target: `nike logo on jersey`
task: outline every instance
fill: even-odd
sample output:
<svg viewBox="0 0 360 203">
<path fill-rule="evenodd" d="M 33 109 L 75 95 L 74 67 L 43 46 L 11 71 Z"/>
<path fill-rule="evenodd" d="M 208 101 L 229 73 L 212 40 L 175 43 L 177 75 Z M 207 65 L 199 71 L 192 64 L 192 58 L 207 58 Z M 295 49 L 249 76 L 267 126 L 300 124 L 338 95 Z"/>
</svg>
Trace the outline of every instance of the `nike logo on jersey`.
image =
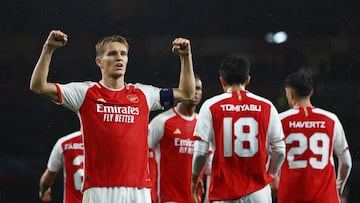
<svg viewBox="0 0 360 203">
<path fill-rule="evenodd" d="M 289 128 L 326 128 L 325 121 L 290 121 L 289 124 Z"/>
</svg>

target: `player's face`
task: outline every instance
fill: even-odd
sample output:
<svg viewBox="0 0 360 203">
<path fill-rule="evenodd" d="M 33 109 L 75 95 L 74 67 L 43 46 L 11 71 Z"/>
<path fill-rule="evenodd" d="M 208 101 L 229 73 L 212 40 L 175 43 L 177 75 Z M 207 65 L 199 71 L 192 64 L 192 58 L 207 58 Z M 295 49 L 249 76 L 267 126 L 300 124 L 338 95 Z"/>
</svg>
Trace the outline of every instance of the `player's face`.
<svg viewBox="0 0 360 203">
<path fill-rule="evenodd" d="M 192 103 L 196 105 L 199 104 L 202 98 L 202 81 L 198 79 L 196 79 L 195 82 L 195 88 L 196 88 L 195 92 L 195 96 L 191 99 Z"/>
<path fill-rule="evenodd" d="M 118 42 L 109 42 L 105 47 L 105 51 L 103 55 L 99 58 L 97 59 L 97 63 L 100 68 L 102 69 L 102 73 L 110 77 L 115 78 L 121 77 L 125 75 L 127 65 L 128 61 L 128 49 L 125 45 Z"/>
</svg>

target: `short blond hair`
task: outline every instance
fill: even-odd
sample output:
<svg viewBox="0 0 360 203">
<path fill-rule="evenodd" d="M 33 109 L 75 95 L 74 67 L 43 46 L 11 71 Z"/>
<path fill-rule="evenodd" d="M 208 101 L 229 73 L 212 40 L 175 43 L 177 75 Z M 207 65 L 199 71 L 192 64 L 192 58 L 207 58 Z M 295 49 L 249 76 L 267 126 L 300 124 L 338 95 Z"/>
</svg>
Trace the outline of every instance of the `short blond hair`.
<svg viewBox="0 0 360 203">
<path fill-rule="evenodd" d="M 129 51 L 129 45 L 125 37 L 118 35 L 113 35 L 111 36 L 105 37 L 98 41 L 95 46 L 96 52 L 96 56 L 100 56 L 104 54 L 105 50 L 105 46 L 110 43 L 113 42 L 118 42 L 126 46 Z"/>
</svg>

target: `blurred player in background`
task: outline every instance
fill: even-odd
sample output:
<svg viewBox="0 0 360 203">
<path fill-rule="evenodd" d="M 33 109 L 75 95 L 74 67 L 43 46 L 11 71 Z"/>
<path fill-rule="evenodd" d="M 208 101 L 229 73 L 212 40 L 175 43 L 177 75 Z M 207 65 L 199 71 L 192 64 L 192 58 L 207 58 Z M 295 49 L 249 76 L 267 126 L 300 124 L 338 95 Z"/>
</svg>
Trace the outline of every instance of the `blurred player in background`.
<svg viewBox="0 0 360 203">
<path fill-rule="evenodd" d="M 194 135 L 197 140 L 194 147 L 192 185 L 192 192 L 196 200 L 196 188 L 203 183 L 198 177 L 203 166 L 210 142 L 213 146 L 213 156 L 209 197 L 212 202 L 217 202 L 268 203 L 272 202 L 271 191 L 269 184 L 274 181 L 274 177 L 283 162 L 285 155 L 285 144 L 283 140 L 283 132 L 277 110 L 269 100 L 251 93 L 245 89 L 250 81 L 250 77 L 249 72 L 250 66 L 247 60 L 235 55 L 232 55 L 225 58 L 221 64 L 219 69 L 220 79 L 224 92 L 205 101 L 201 107 Z"/>
<path fill-rule="evenodd" d="M 296 203 L 305 202 L 328 203 L 339 203 L 339 195 L 343 190 L 351 169 L 352 163 L 348 145 L 342 125 L 336 115 L 328 111 L 312 106 L 310 99 L 313 93 L 313 84 L 310 75 L 304 72 L 296 72 L 289 75 L 285 81 L 285 89 L 290 109 L 280 114 L 284 131 L 287 152 L 285 161 L 280 172 L 280 181 L 278 191 L 278 203 L 285 203 L 291 202 Z M 337 181 L 335 175 L 333 151 L 338 159 Z"/>
<path fill-rule="evenodd" d="M 48 161 L 46 170 L 45 170 L 40 179 L 40 186 L 39 195 L 40 199 L 44 202 L 49 202 L 52 200 L 51 195 L 51 188 L 58 173 L 63 168 L 64 184 L 63 199 L 63 203 L 82 203 L 82 194 L 81 189 L 83 181 L 84 170 L 83 169 L 83 163 L 84 159 L 83 152 L 84 144 L 83 146 L 82 136 L 80 131 L 76 131 L 61 138 L 57 141 L 52 150 Z"/>
<path fill-rule="evenodd" d="M 157 150 L 154 153 L 157 166 L 156 171 L 152 170 L 150 172 L 156 178 L 152 192 L 157 194 L 153 201 L 161 203 L 166 202 L 170 202 L 189 203 L 193 202 L 191 192 L 189 189 L 191 185 L 191 168 L 193 152 L 193 133 L 197 119 L 196 106 L 200 103 L 202 96 L 202 82 L 198 75 L 195 75 L 195 86 L 196 88 L 195 95 L 191 100 L 179 102 L 176 106 L 164 112 L 157 115 L 149 124 L 149 147 Z"/>
<path fill-rule="evenodd" d="M 121 202 L 144 203 L 151 202 L 150 190 L 151 184 L 148 169 L 148 133 L 149 111 L 154 110 L 160 110 L 166 105 L 179 101 L 191 99 L 195 93 L 195 81 L 193 69 L 190 41 L 183 38 L 176 38 L 172 43 L 172 51 L 179 56 L 181 66 L 179 84 L 178 88 L 160 88 L 139 83 L 133 84 L 125 82 L 125 73 L 127 68 L 129 45 L 124 37 L 117 35 L 103 38 L 96 45 L 96 57 L 95 61 L 101 72 L 101 80 L 97 82 L 74 82 L 63 84 L 47 82 L 51 57 L 56 48 L 64 46 L 68 40 L 68 36 L 60 30 L 53 30 L 49 34 L 33 72 L 30 83 L 30 90 L 51 100 L 75 112 L 79 116 L 84 142 L 84 166 L 83 203 L 116 203 Z"/>
</svg>

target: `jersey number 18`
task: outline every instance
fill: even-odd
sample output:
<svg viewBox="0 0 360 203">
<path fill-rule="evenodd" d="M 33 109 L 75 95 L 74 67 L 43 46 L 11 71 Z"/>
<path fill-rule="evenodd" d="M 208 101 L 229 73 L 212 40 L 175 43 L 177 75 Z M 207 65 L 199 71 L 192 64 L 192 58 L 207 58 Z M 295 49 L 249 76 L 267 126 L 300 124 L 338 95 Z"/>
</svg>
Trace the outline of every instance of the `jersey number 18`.
<svg viewBox="0 0 360 203">
<path fill-rule="evenodd" d="M 258 131 L 258 122 L 254 118 L 250 117 L 244 117 L 240 118 L 233 123 L 233 118 L 229 117 L 225 117 L 223 120 L 223 133 L 224 157 L 231 157 L 233 153 L 233 147 L 236 154 L 240 157 L 251 157 L 255 155 L 258 151 L 258 137 L 257 139 Z M 233 141 L 233 133 L 236 138 Z M 234 141 L 234 146 L 233 144 Z"/>
</svg>

